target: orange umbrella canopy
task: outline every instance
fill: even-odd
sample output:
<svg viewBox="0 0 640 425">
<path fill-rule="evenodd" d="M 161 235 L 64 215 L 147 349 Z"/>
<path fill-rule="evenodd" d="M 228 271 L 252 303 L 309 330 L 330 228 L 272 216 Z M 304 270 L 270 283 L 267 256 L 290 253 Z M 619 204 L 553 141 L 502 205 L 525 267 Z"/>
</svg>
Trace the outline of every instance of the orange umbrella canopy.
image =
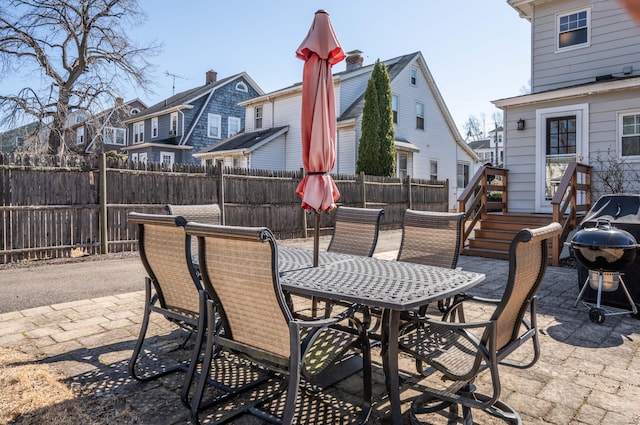
<svg viewBox="0 0 640 425">
<path fill-rule="evenodd" d="M 335 167 L 336 157 L 336 120 L 335 97 L 331 67 L 345 58 L 345 54 L 335 34 L 327 12 L 321 9 L 316 13 L 310 30 L 296 52 L 296 56 L 305 61 L 303 72 L 302 89 L 301 131 L 302 141 L 302 159 L 306 175 L 295 190 L 302 199 L 302 208 L 317 211 L 329 211 L 335 208 L 335 201 L 341 196 L 329 172 Z"/>
</svg>

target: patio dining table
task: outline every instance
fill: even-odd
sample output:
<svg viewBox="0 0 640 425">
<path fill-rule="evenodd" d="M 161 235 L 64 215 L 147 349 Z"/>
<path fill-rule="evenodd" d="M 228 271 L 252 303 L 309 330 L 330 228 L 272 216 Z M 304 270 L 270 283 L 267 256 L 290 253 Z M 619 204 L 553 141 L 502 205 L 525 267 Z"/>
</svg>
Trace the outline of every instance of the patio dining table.
<svg viewBox="0 0 640 425">
<path fill-rule="evenodd" d="M 381 352 L 386 384 L 389 395 L 392 424 L 402 424 L 398 362 L 398 339 L 401 313 L 438 300 L 463 292 L 484 280 L 485 275 L 481 273 L 421 265 L 412 263 L 326 252 L 319 252 L 318 267 L 313 267 L 313 251 L 289 246 L 279 246 L 278 265 L 282 288 L 288 292 L 337 301 L 344 301 L 382 309 Z"/>
</svg>

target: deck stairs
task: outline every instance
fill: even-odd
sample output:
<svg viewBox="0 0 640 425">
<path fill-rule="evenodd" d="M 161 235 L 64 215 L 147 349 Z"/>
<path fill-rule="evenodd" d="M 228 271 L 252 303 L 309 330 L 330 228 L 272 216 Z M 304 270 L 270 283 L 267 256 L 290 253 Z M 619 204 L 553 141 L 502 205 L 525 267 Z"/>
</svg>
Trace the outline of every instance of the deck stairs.
<svg viewBox="0 0 640 425">
<path fill-rule="evenodd" d="M 552 222 L 552 214 L 501 213 L 487 213 L 482 216 L 480 221 L 466 242 L 461 254 L 464 255 L 500 259 L 508 259 L 508 253 L 510 244 L 515 235 L 521 230 L 525 228 L 534 228 L 543 226 Z"/>
</svg>

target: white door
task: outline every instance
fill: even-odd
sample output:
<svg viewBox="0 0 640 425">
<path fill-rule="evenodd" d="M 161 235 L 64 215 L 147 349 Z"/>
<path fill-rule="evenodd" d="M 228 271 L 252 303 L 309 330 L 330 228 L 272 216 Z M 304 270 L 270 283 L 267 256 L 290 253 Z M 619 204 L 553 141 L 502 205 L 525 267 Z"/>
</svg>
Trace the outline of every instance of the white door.
<svg viewBox="0 0 640 425">
<path fill-rule="evenodd" d="M 536 116 L 537 135 L 536 140 L 537 151 L 536 158 L 536 212 L 543 213 L 548 213 L 552 212 L 551 200 L 555 194 L 569 164 L 573 162 L 584 162 L 588 156 L 588 104 L 561 107 L 538 110 Z"/>
</svg>

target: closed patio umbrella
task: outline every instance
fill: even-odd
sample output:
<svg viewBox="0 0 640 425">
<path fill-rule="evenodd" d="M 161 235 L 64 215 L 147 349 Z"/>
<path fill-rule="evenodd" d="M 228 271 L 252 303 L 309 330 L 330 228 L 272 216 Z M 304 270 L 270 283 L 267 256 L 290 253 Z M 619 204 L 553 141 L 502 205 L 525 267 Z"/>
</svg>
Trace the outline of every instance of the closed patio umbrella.
<svg viewBox="0 0 640 425">
<path fill-rule="evenodd" d="M 302 156 L 305 176 L 295 190 L 302 199 L 302 208 L 315 212 L 314 245 L 314 267 L 318 264 L 319 212 L 329 211 L 335 208 L 335 201 L 341 196 L 329 173 L 334 167 L 336 159 L 336 122 L 335 99 L 331 67 L 345 58 L 345 54 L 335 34 L 327 12 L 319 9 L 315 14 L 314 20 L 306 37 L 296 51 L 296 56 L 305 61 L 303 72 L 301 122 Z"/>
</svg>

